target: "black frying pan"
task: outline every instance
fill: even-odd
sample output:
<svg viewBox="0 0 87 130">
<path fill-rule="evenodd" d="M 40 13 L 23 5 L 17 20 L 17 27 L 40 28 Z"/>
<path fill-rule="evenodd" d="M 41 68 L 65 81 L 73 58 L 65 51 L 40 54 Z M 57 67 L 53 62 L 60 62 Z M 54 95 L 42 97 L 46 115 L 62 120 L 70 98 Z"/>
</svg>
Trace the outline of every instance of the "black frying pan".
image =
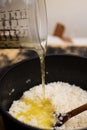
<svg viewBox="0 0 87 130">
<path fill-rule="evenodd" d="M 3 118 L 5 124 L 6 130 L 38 130 L 40 129 L 29 126 L 25 125 L 11 117 L 6 111 L 8 111 L 9 108 L 12 103 L 12 101 L 18 99 L 22 96 L 23 92 L 27 90 L 35 85 L 37 85 L 41 83 L 40 65 L 39 60 L 37 57 L 36 59 L 32 59 L 28 61 L 23 62 L 18 64 L 7 72 L 0 81 L 0 108 L 1 114 Z M 66 82 L 80 86 L 85 90 L 87 90 L 87 59 L 75 56 L 61 55 L 59 55 L 54 56 L 50 56 L 46 57 L 46 72 L 48 72 L 46 75 L 46 83 L 57 81 L 61 81 Z M 8 96 L 12 89 L 15 89 L 14 94 L 13 92 L 11 96 Z M 27 82 L 29 81 L 30 78 L 31 80 L 31 82 Z"/>
</svg>

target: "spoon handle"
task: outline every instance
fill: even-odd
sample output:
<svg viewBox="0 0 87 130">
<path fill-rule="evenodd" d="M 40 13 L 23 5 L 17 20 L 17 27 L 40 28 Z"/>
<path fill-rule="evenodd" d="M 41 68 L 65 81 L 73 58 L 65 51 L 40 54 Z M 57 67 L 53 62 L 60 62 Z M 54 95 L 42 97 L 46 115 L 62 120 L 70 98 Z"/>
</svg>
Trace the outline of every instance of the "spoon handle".
<svg viewBox="0 0 87 130">
<path fill-rule="evenodd" d="M 67 115 L 71 118 L 81 113 L 82 113 L 82 112 L 87 110 L 87 103 L 83 105 L 67 113 Z"/>
<path fill-rule="evenodd" d="M 55 124 L 55 128 L 56 126 L 60 127 L 61 126 L 70 119 L 75 116 L 87 110 L 87 103 L 75 109 L 70 111 L 63 115 L 62 114 L 58 115 L 57 120 L 57 122 Z"/>
</svg>

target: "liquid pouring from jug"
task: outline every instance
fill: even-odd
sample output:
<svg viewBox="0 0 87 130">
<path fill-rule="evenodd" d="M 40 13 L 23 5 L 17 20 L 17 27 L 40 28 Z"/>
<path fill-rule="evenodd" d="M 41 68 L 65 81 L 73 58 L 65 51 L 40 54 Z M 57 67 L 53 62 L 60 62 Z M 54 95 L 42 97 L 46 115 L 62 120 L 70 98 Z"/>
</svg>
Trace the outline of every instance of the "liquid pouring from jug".
<svg viewBox="0 0 87 130">
<path fill-rule="evenodd" d="M 10 48 L 28 48 L 28 49 L 37 51 L 46 50 L 47 42 L 47 19 L 46 4 L 45 0 L 0 0 L 0 49 L 5 48 L 5 49 Z"/>
</svg>

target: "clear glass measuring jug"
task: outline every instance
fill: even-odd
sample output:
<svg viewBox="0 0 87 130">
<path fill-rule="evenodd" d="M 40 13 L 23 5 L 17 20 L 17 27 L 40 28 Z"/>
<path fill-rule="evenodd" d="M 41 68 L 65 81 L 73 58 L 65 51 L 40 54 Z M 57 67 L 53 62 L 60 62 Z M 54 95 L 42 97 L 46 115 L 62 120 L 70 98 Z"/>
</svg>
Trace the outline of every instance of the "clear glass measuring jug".
<svg viewBox="0 0 87 130">
<path fill-rule="evenodd" d="M 47 32 L 47 19 L 46 8 L 46 4 L 45 0 L 0 0 L 0 48 L 27 48 L 33 50 L 37 50 L 46 48 Z"/>
</svg>

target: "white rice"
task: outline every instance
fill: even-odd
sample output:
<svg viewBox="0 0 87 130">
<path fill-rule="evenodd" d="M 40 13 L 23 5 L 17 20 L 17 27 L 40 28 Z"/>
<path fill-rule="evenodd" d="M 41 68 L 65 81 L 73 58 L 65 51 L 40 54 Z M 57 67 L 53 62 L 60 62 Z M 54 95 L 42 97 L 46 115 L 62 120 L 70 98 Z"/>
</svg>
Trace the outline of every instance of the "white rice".
<svg viewBox="0 0 87 130">
<path fill-rule="evenodd" d="M 46 85 L 45 86 L 45 97 L 49 99 L 50 99 L 51 103 L 52 101 L 53 106 L 55 106 L 55 111 L 59 112 L 60 113 L 65 113 L 82 105 L 86 103 L 87 103 L 87 91 L 82 90 L 81 88 L 74 85 L 71 85 L 67 83 L 59 82 L 52 82 L 54 83 L 50 83 Z M 72 129 L 76 129 L 87 128 L 87 111 L 86 111 L 82 113 L 77 116 L 74 117 L 67 122 L 66 121 L 65 125 L 60 128 L 61 129 L 68 130 Z M 39 86 L 36 86 L 32 88 L 28 91 L 24 92 L 23 97 L 21 98 L 25 98 L 35 100 L 35 97 L 38 96 L 40 98 L 42 98 L 43 93 L 42 90 L 42 85 L 37 85 Z M 17 113 L 19 113 L 21 111 L 26 111 L 24 110 L 29 109 L 29 106 L 26 106 L 25 103 L 19 100 L 18 101 L 14 101 L 10 109 L 9 108 L 9 113 L 13 116 L 15 117 Z M 37 122 L 39 121 L 33 119 L 32 122 L 26 122 L 26 124 L 31 124 L 35 126 L 37 126 Z M 23 117 L 22 117 L 17 120 L 19 120 L 24 122 L 25 118 Z M 60 129 L 58 128 L 57 128 L 58 130 Z M 38 127 L 40 127 L 39 125 Z"/>
</svg>

